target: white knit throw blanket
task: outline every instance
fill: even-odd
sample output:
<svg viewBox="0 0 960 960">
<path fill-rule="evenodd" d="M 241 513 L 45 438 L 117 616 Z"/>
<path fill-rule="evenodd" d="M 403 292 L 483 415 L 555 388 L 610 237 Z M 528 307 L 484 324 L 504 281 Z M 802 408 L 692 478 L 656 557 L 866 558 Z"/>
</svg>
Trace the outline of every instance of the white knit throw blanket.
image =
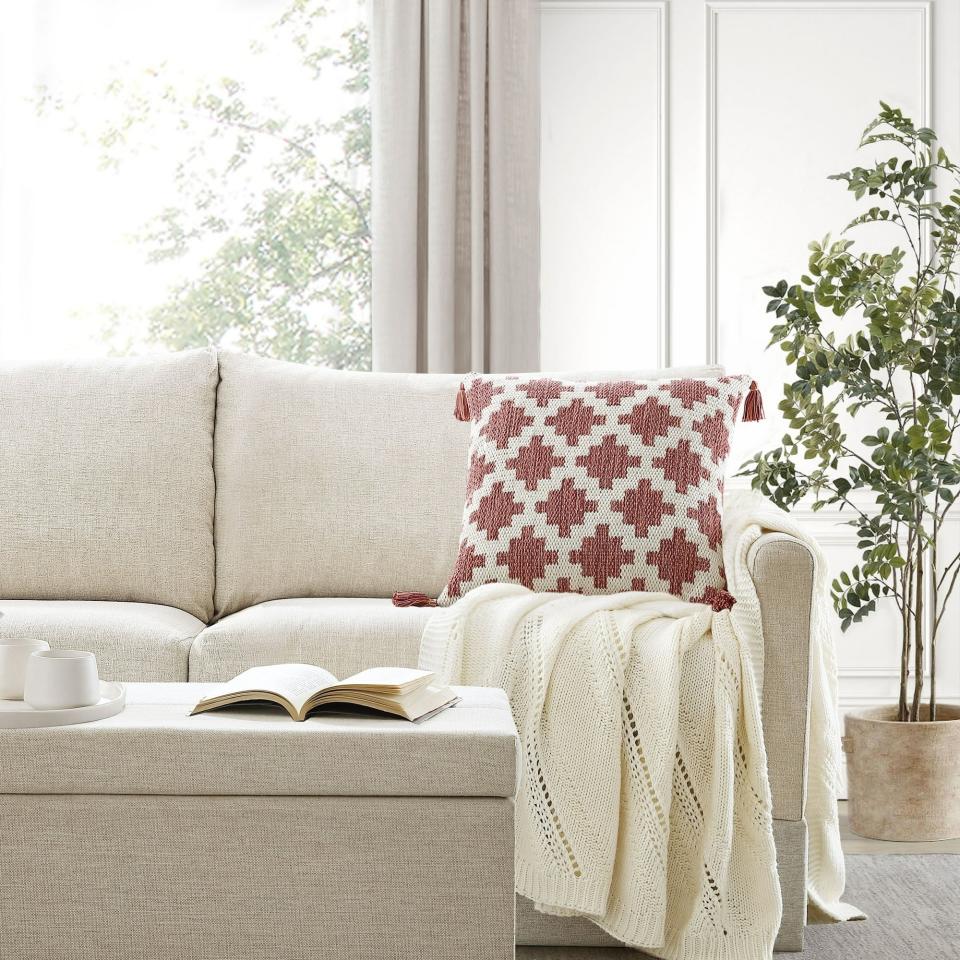
<svg viewBox="0 0 960 960">
<path fill-rule="evenodd" d="M 533 593 L 520 586 L 497 584 L 478 588 L 432 617 L 422 638 L 419 664 L 447 682 L 501 686 L 507 691 L 521 739 L 523 762 L 516 812 L 516 888 L 546 913 L 584 915 L 621 941 L 661 957 L 688 960 L 751 960 L 770 957 L 781 914 L 760 708 L 763 648 L 758 601 L 746 563 L 749 548 L 764 531 L 780 531 L 797 536 L 812 548 L 817 564 L 811 643 L 812 695 L 807 817 L 810 834 L 808 897 L 826 919 L 848 919 L 861 914 L 839 902 L 845 884 L 836 812 L 839 738 L 835 665 L 826 607 L 826 572 L 817 547 L 780 512 L 751 494 L 725 504 L 725 564 L 729 587 L 738 602 L 732 611 L 717 612 L 661 594 L 632 592 L 606 596 Z"/>
</svg>

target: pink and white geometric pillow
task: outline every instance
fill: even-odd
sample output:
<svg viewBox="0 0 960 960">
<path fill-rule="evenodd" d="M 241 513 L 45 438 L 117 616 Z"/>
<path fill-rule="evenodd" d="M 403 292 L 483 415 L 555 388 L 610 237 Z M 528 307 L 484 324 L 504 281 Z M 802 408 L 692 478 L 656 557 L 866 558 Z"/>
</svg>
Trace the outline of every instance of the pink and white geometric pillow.
<svg viewBox="0 0 960 960">
<path fill-rule="evenodd" d="M 741 403 L 751 384 L 749 377 L 580 383 L 537 377 L 475 376 L 465 381 L 457 402 L 457 416 L 473 424 L 461 542 L 455 568 L 437 604 L 447 606 L 473 588 L 489 582 L 515 582 L 537 591 L 611 593 L 628 590 L 664 591 L 693 602 L 723 603 L 725 582 L 722 569 L 721 510 L 725 462 Z M 754 384 L 751 403 L 759 401 Z"/>
</svg>

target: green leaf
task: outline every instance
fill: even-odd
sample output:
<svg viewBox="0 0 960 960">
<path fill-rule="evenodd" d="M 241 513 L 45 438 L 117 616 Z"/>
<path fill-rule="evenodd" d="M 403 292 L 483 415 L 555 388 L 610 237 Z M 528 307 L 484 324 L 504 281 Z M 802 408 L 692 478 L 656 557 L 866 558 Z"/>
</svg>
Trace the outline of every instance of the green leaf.
<svg viewBox="0 0 960 960">
<path fill-rule="evenodd" d="M 902 111 L 885 103 L 863 133 L 863 145 L 886 145 L 880 156 L 829 178 L 844 183 L 859 206 L 848 226 L 881 222 L 892 229 L 868 234 L 875 247 L 865 247 L 855 235 L 809 243 L 806 272 L 763 288 L 774 323 L 770 336 L 789 369 L 779 410 L 789 429 L 778 445 L 750 462 L 751 484 L 787 508 L 809 493 L 813 512 L 842 511 L 854 528 L 862 562 L 840 573 L 832 583 L 832 600 L 844 630 L 875 612 L 878 598 L 891 595 L 894 581 L 918 555 L 904 553 L 907 536 L 923 550 L 932 543 L 934 514 L 948 511 L 960 494 L 960 325 L 955 290 L 960 284 L 960 167 L 953 167 L 930 128 L 916 127 Z"/>
</svg>

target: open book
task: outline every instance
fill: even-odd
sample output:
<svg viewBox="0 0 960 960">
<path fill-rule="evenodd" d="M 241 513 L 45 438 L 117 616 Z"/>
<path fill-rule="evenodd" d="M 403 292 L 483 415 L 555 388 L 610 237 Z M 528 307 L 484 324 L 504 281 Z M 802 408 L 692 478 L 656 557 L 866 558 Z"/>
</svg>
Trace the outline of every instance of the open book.
<svg viewBox="0 0 960 960">
<path fill-rule="evenodd" d="M 224 685 L 220 693 L 199 700 L 191 715 L 219 708 L 241 704 L 269 702 L 283 706 L 294 720 L 303 721 L 310 714 L 324 708 L 358 708 L 397 716 L 412 721 L 421 720 L 455 704 L 459 699 L 451 688 L 431 685 L 435 675 L 431 672 L 407 668 L 380 667 L 368 669 L 341 681 L 322 668 L 304 664 L 279 664 L 248 669 Z"/>
</svg>

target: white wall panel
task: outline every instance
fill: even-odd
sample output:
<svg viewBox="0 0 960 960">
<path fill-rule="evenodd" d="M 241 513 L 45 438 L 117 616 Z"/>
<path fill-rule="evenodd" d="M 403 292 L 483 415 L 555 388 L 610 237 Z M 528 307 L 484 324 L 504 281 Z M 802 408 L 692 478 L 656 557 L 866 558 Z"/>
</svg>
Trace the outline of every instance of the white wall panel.
<svg viewBox="0 0 960 960">
<path fill-rule="evenodd" d="M 783 370 L 762 352 L 769 323 L 760 286 L 784 275 L 792 276 L 805 270 L 807 242 L 821 237 L 829 224 L 839 229 L 859 211 L 844 184 L 826 180 L 828 175 L 871 158 L 856 151 L 859 131 L 877 113 L 880 99 L 897 105 L 921 124 L 928 122 L 929 70 L 926 4 L 837 3 L 708 3 L 708 237 L 713 263 L 708 290 L 708 349 L 722 360 L 768 366 L 779 377 Z M 900 240 L 891 230 L 884 235 L 891 245 Z"/>
<path fill-rule="evenodd" d="M 860 131 L 878 111 L 880 99 L 897 105 L 921 124 L 929 117 L 928 5 L 924 4 L 820 2 L 707 3 L 707 268 L 705 353 L 731 369 L 750 371 L 770 393 L 766 424 L 741 431 L 733 457 L 738 461 L 781 436 L 785 425 L 776 412 L 778 386 L 788 374 L 779 349 L 765 351 L 771 321 L 761 287 L 783 278 L 791 280 L 805 272 L 809 242 L 831 230 L 835 236 L 860 210 L 845 186 L 826 177 L 872 158 L 857 151 Z M 904 242 L 897 228 L 885 224 L 869 235 L 861 230 L 852 237 L 877 243 L 880 250 Z"/>
<path fill-rule="evenodd" d="M 855 204 L 843 185 L 825 178 L 870 157 L 857 155 L 858 136 L 884 99 L 936 128 L 955 160 L 960 153 L 960 0 L 667 0 L 664 6 L 627 2 L 544 0 L 544 69 L 543 310 L 545 368 L 640 366 L 662 358 L 689 365 L 713 359 L 757 377 L 764 389 L 769 421 L 742 429 L 730 461 L 734 465 L 784 432 L 775 410 L 785 373 L 779 351 L 765 351 L 770 326 L 761 285 L 804 272 L 808 242 L 841 227 L 854 216 Z M 848 708 L 893 700 L 898 690 L 898 624 L 894 607 L 837 636 L 841 675 L 841 705 Z M 802 509 L 796 515 L 817 536 L 834 571 L 857 562 L 856 537 L 833 516 Z M 960 593 L 956 594 L 945 619 L 939 653 L 939 687 L 942 698 L 960 700 Z M 960 547 L 960 513 L 943 534 L 943 556 Z M 895 239 L 875 233 L 862 239 L 892 245 Z"/>
<path fill-rule="evenodd" d="M 542 186 L 541 315 L 542 369 L 656 367 L 665 353 L 665 214 L 664 47 L 666 36 L 664 3 L 579 3 L 559 2 L 542 5 Z"/>
</svg>

